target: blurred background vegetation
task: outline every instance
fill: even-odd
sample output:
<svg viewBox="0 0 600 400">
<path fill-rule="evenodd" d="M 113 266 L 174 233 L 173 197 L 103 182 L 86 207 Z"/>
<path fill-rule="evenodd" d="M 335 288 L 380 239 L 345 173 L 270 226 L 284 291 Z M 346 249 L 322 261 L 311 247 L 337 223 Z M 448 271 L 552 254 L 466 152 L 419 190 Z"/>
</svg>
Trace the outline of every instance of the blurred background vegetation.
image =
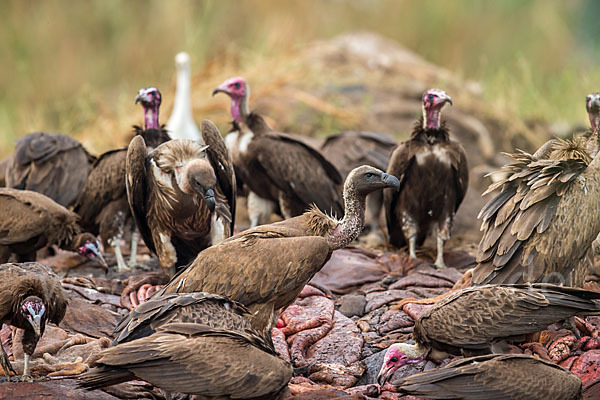
<svg viewBox="0 0 600 400">
<path fill-rule="evenodd" d="M 83 140 L 97 152 L 111 146 L 114 137 L 98 137 L 99 124 L 108 123 L 125 133 L 133 122 L 141 122 L 140 110 L 133 105 L 133 98 L 140 87 L 153 85 L 161 88 L 164 98 L 173 97 L 175 82 L 173 55 L 184 49 L 191 54 L 193 72 L 225 65 L 230 71 L 251 69 L 260 60 L 276 60 L 310 41 L 356 30 L 369 30 L 396 40 L 428 60 L 452 71 L 461 77 L 481 82 L 485 100 L 496 108 L 509 111 L 522 118 L 585 124 L 583 102 L 586 94 L 599 88 L 600 74 L 597 37 L 600 32 L 600 2 L 592 0 L 504 0 L 500 1 L 448 0 L 223 0 L 205 1 L 171 0 L 92 0 L 88 1 L 34 0 L 0 1 L 0 72 L 0 156 L 9 153 L 16 138 L 35 130 L 69 133 Z M 162 117 L 165 123 L 170 111 L 169 102 Z"/>
</svg>

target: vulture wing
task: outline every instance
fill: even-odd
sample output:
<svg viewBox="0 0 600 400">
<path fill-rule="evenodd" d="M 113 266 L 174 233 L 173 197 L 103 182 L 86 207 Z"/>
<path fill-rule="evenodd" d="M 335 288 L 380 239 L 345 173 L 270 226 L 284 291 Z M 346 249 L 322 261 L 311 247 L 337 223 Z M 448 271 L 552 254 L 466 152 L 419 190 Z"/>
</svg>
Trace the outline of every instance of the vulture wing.
<svg viewBox="0 0 600 400">
<path fill-rule="evenodd" d="M 156 255 L 156 250 L 154 244 L 151 231 L 148 225 L 146 214 L 146 203 L 148 195 L 147 190 L 147 185 L 149 181 L 146 174 L 146 163 L 147 149 L 143 138 L 138 135 L 133 138 L 129 145 L 126 158 L 126 187 L 129 204 L 137 226 L 147 247 Z"/>
<path fill-rule="evenodd" d="M 464 149 L 460 143 L 452 141 L 448 145 L 450 149 L 449 153 L 451 160 L 451 164 L 454 171 L 454 178 L 457 196 L 456 200 L 455 211 L 458 209 L 464 198 L 468 188 L 469 174 L 468 163 Z"/>
<path fill-rule="evenodd" d="M 517 400 L 539 400 L 554 399 L 575 400 L 580 398 L 582 386 L 581 380 L 575 375 L 559 366 L 532 356 L 520 355 L 494 355 L 474 357 L 463 359 L 450 363 L 445 367 L 415 374 L 403 380 L 398 386 L 398 390 L 402 393 L 433 399 L 494 400 L 512 399 Z"/>
</svg>

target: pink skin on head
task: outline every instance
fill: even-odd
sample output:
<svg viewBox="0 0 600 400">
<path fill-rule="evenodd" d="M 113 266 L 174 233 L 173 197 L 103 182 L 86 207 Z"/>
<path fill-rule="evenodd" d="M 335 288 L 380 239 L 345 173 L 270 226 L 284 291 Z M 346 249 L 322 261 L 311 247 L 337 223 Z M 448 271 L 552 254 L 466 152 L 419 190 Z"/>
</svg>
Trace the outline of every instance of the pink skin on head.
<svg viewBox="0 0 600 400">
<path fill-rule="evenodd" d="M 587 96 L 586 101 L 586 108 L 589 117 L 590 123 L 594 133 L 597 133 L 600 126 L 600 93 L 594 93 Z"/>
<path fill-rule="evenodd" d="M 423 360 L 426 357 L 423 355 L 416 359 L 411 359 L 405 354 L 401 351 L 393 346 L 390 346 L 386 352 L 382 366 L 378 375 L 378 380 L 380 385 L 383 385 L 393 374 L 396 370 L 403 366 L 407 364 L 417 363 Z"/>
<path fill-rule="evenodd" d="M 162 99 L 161 93 L 154 87 L 140 89 L 135 99 L 136 103 L 141 102 L 144 109 L 144 113 L 145 129 L 160 129 L 158 117 L 159 117 L 159 109 Z"/>
<path fill-rule="evenodd" d="M 423 94 L 423 120 L 424 128 L 429 129 L 439 129 L 440 125 L 440 119 L 441 111 L 445 104 L 448 103 L 452 104 L 452 100 L 444 91 L 437 89 L 430 89 Z"/>
<path fill-rule="evenodd" d="M 227 80 L 220 85 L 213 91 L 213 95 L 219 92 L 227 93 L 231 99 L 231 104 L 230 111 L 234 120 L 238 122 L 243 122 L 244 113 L 247 111 L 241 108 L 247 107 L 247 104 L 243 104 L 243 100 L 247 99 L 248 93 L 246 81 L 241 77 L 235 77 Z"/>
</svg>

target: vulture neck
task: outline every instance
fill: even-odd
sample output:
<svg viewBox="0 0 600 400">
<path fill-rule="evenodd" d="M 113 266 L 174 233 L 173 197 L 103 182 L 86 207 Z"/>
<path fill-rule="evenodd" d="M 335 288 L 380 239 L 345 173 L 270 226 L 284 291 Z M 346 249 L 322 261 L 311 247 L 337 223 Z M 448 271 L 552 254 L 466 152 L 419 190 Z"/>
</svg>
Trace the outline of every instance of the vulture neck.
<svg viewBox="0 0 600 400">
<path fill-rule="evenodd" d="M 427 110 L 424 105 L 422 109 L 423 119 L 423 123 L 422 125 L 423 129 L 439 129 L 441 125 L 441 106 L 428 108 Z"/>
<path fill-rule="evenodd" d="M 366 196 L 356 193 L 352 182 L 347 182 L 344 189 L 344 196 L 345 214 L 343 219 L 339 221 L 329 236 L 330 247 L 334 250 L 344 248 L 357 238 L 362 231 L 364 226 L 365 208 L 365 202 Z"/>
<path fill-rule="evenodd" d="M 144 107 L 144 112 L 145 128 L 146 130 L 151 129 L 155 129 L 159 130 L 160 128 L 158 117 L 159 117 L 159 105 L 151 105 L 153 106 Z"/>
<path fill-rule="evenodd" d="M 231 103 L 231 109 L 230 109 L 233 119 L 239 123 L 245 122 L 249 114 L 250 115 L 248 102 L 249 98 L 249 87 L 246 87 L 246 94 L 242 97 L 233 97 Z"/>
</svg>

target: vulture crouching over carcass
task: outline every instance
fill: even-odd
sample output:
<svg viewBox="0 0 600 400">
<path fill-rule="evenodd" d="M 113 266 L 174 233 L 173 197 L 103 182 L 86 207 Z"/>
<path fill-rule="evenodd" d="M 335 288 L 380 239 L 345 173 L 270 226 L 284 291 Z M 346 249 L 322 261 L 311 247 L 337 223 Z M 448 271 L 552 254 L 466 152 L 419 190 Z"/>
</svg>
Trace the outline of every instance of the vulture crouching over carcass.
<svg viewBox="0 0 600 400">
<path fill-rule="evenodd" d="M 325 264 L 334 250 L 343 248 L 357 238 L 364 226 L 365 198 L 369 193 L 386 187 L 399 188 L 399 180 L 373 167 L 363 166 L 353 170 L 348 176 L 344 186 L 345 214 L 342 220 L 329 217 L 315 207 L 300 216 L 276 223 L 249 229 L 201 252 L 187 268 L 173 278 L 156 296 L 171 293 L 185 293 L 201 291 L 223 295 L 248 307 L 253 315 L 253 326 L 257 329 L 264 329 L 272 324 L 274 311 L 291 304 L 306 284 Z"/>
<path fill-rule="evenodd" d="M 152 151 L 148 153 L 143 137 L 137 135 L 130 143 L 127 155 L 126 176 L 126 185 L 129 203 L 138 228 L 147 246 L 158 256 L 161 267 L 168 270 L 172 276 L 176 267 L 186 265 L 194 259 L 200 251 L 212 245 L 217 244 L 232 234 L 235 214 L 235 202 L 236 186 L 233 166 L 226 147 L 216 126 L 211 121 L 203 121 L 201 129 L 205 144 L 187 139 L 178 139 L 163 143 Z"/>
<path fill-rule="evenodd" d="M 231 78 L 214 90 L 213 95 L 219 92 L 225 93 L 231 97 L 231 114 L 233 118 L 233 129 L 227 136 L 226 141 L 234 163 L 236 175 L 249 190 L 248 199 L 251 228 L 267 222 L 269 217 L 278 207 L 285 219 L 300 215 L 315 204 L 319 209 L 339 217 L 344 213 L 342 197 L 339 188 L 343 181 L 338 171 L 319 151 L 287 134 L 272 130 L 260 115 L 249 111 L 248 103 L 250 90 L 244 78 Z"/>
<path fill-rule="evenodd" d="M 471 287 L 450 293 L 425 311 L 414 324 L 413 337 L 416 344 L 399 343 L 391 345 L 386 352 L 379 378 L 384 380 L 403 365 L 422 361 L 426 357 L 440 362 L 450 354 L 459 355 L 463 354 L 467 355 L 505 352 L 507 341 L 513 340 L 519 336 L 543 330 L 553 323 L 577 315 L 600 315 L 600 303 L 594 300 L 600 298 L 600 293 L 573 288 L 544 284 L 525 285 L 490 285 Z"/>
<path fill-rule="evenodd" d="M 64 207 L 68 207 L 74 203 L 84 186 L 94 159 L 83 147 L 80 142 L 66 135 L 60 134 L 50 134 L 42 132 L 35 132 L 27 135 L 19 139 L 15 145 L 15 150 L 6 169 L 5 175 L 6 187 L 25 190 L 29 190 L 44 194 Z"/>
<path fill-rule="evenodd" d="M 456 360 L 441 368 L 411 375 L 395 387 L 401 393 L 431 399 L 492 400 L 547 400 L 551 399 L 570 400 L 582 400 L 582 382 L 575 374 L 553 363 L 528 355 L 513 354 L 509 355 L 488 355 Z"/>
<path fill-rule="evenodd" d="M 100 155 L 93 165 L 85 186 L 78 198 L 73 209 L 81 218 L 81 226 L 87 231 L 100 236 L 105 247 L 112 247 L 116 256 L 117 266 L 119 273 L 127 269 L 121 250 L 121 239 L 131 241 L 131 252 L 129 265 L 133 266 L 136 262 L 137 244 L 139 235 L 128 203 L 125 182 L 127 147 L 111 150 Z M 144 109 L 145 123 L 144 129 L 134 126 L 135 133 L 143 138 L 148 148 L 154 148 L 170 139 L 168 134 L 159 124 L 159 109 L 162 97 L 157 88 L 149 87 L 140 90 L 136 98 L 136 103 L 140 101 Z"/>
<path fill-rule="evenodd" d="M 11 254 L 15 254 L 18 262 L 35 261 L 36 251 L 46 246 L 56 245 L 62 249 L 76 252 L 92 260 L 98 260 L 106 270 L 107 265 L 100 250 L 100 243 L 92 234 L 82 231 L 78 223 L 79 219 L 78 215 L 68 210 L 51 199 L 37 192 L 7 188 L 0 188 L 0 263 L 6 263 L 10 258 Z"/>
<path fill-rule="evenodd" d="M 184 52 L 180 52 L 175 56 L 175 61 L 177 72 L 177 82 L 175 98 L 173 108 L 166 127 L 172 138 L 177 139 L 187 139 L 201 141 L 202 139 L 198 128 L 192 116 L 192 107 L 190 97 L 190 58 L 188 53 Z"/>
<path fill-rule="evenodd" d="M 22 342 L 24 354 L 24 369 L 22 379 L 30 381 L 29 370 L 29 359 L 34 352 L 37 344 L 44 332 L 47 320 L 58 325 L 66 313 L 67 303 L 67 295 L 63 289 L 59 279 L 50 268 L 38 263 L 26 263 L 22 264 L 0 264 L 0 324 L 5 323 L 24 330 Z M 0 342 L 1 355 L 0 360 L 6 378 L 10 380 L 9 370 L 15 373 Z"/>
<path fill-rule="evenodd" d="M 435 263 L 437 268 L 444 268 L 443 250 L 444 242 L 449 239 L 454 216 L 464 197 L 468 187 L 468 169 L 466 156 L 461 144 L 450 139 L 448 129 L 441 121 L 441 111 L 446 103 L 452 104 L 451 98 L 442 90 L 431 89 L 423 94 L 423 116 L 415 126 L 410 139 L 400 144 L 394 151 L 391 157 L 387 172 L 399 177 L 401 184 L 400 192 L 384 191 L 384 199 L 390 243 L 398 248 L 408 244 L 411 258 L 416 258 L 415 248 L 422 245 L 431 230 L 437 238 L 437 255 Z"/>
<path fill-rule="evenodd" d="M 533 155 L 523 152 L 510 155 L 514 162 L 502 168 L 508 173 L 508 177 L 490 186 L 484 195 L 500 188 L 500 192 L 483 207 L 479 215 L 483 222 L 480 230 L 484 231 L 477 254 L 477 266 L 473 272 L 473 284 L 541 282 L 564 283 L 582 288 L 589 263 L 585 256 L 600 231 L 600 214 L 597 209 L 600 196 L 600 158 L 597 153 L 591 158 L 585 148 L 565 150 L 565 142 L 553 140 Z M 600 104 L 600 94 L 590 94 L 586 100 L 586 109 L 589 115 L 594 135 L 599 138 Z"/>
<path fill-rule="evenodd" d="M 81 377 L 81 385 L 89 389 L 95 389 L 131 380 L 142 379 L 168 392 L 178 392 L 198 395 L 202 399 L 276 399 L 285 389 L 292 375 L 292 367 L 288 362 L 278 357 L 268 331 L 259 332 L 252 330 L 247 319 L 250 315 L 245 307 L 224 297 L 206 293 L 174 294 L 151 299 L 135 308 L 117 327 L 114 346 L 101 352 L 96 367 Z"/>
</svg>

